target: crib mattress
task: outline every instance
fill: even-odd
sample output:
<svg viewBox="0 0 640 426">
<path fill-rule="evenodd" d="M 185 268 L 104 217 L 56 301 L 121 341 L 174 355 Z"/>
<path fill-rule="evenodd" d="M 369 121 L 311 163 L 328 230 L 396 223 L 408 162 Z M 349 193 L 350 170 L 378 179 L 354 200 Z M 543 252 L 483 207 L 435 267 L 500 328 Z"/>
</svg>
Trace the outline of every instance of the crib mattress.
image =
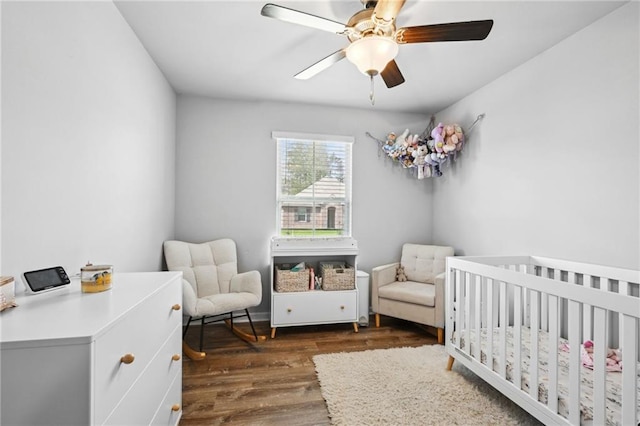
<svg viewBox="0 0 640 426">
<path fill-rule="evenodd" d="M 607 425 L 621 425 L 622 374 L 618 372 L 607 372 L 606 377 L 607 396 L 606 409 Z M 558 353 L 558 412 L 562 417 L 568 418 L 569 384 L 569 352 L 560 350 L 561 345 L 569 343 L 565 340 L 561 339 L 556 349 Z M 548 403 L 548 381 L 549 338 L 548 333 L 539 330 L 538 378 L 539 382 L 538 391 L 538 400 L 544 404 Z M 581 396 L 580 407 L 583 421 L 593 420 L 593 370 L 582 366 L 580 373 L 581 383 Z M 529 376 L 531 345 L 530 332 L 528 328 L 522 327 L 521 332 L 521 387 L 524 391 L 529 392 Z M 514 337 L 513 328 L 509 327 L 506 332 L 507 342 L 507 361 L 506 372 L 507 380 L 512 382 L 514 359 Z M 494 371 L 499 371 L 500 363 L 498 343 L 500 330 L 496 328 L 493 332 L 493 360 L 492 367 Z M 481 329 L 480 345 L 481 349 L 481 362 L 487 366 L 487 337 L 489 333 L 487 329 Z M 638 387 L 638 414 L 640 418 L 640 369 L 636 383 Z M 471 330 L 471 353 L 475 353 L 475 330 Z M 466 334 L 464 330 L 460 333 L 460 348 L 464 350 Z"/>
</svg>

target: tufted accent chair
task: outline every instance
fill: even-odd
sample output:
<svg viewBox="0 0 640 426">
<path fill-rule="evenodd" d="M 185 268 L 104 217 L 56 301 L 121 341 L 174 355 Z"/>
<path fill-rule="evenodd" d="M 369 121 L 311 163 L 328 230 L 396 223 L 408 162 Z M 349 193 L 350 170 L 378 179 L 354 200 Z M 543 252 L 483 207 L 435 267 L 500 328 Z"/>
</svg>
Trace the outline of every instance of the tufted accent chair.
<svg viewBox="0 0 640 426">
<path fill-rule="evenodd" d="M 192 320 L 201 319 L 200 350 L 202 352 L 204 324 L 223 320 L 228 315 L 231 329 L 241 337 L 243 337 L 233 325 L 233 312 L 244 310 L 244 314 L 236 315 L 236 317 L 248 317 L 256 342 L 258 339 L 248 309 L 260 305 L 262 298 L 262 285 L 260 272 L 256 271 L 238 273 L 236 245 L 232 239 L 222 239 L 198 244 L 177 241 L 164 241 L 164 255 L 169 271 L 183 271 L 183 302 L 185 314 L 189 316 L 189 321 L 184 331 L 185 335 Z"/>
<path fill-rule="evenodd" d="M 379 266 L 372 269 L 372 309 L 375 314 L 377 328 L 380 324 L 380 314 L 402 319 L 437 328 L 438 341 L 441 345 L 444 341 L 445 307 L 445 277 L 446 257 L 454 255 L 454 249 L 450 247 L 413 244 L 408 243 L 403 245 L 400 262 Z M 400 282 L 396 280 L 397 269 L 401 264 L 404 268 L 407 281 Z"/>
</svg>

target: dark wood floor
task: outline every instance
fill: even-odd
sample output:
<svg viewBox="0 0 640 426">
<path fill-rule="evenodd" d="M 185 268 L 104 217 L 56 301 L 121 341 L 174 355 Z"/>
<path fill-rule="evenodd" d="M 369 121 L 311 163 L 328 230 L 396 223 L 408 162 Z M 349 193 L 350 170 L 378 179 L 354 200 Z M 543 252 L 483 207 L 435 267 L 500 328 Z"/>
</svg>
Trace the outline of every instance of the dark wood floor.
<svg viewBox="0 0 640 426">
<path fill-rule="evenodd" d="M 275 340 L 268 337 L 265 342 L 249 344 L 236 337 L 225 325 L 205 325 L 204 351 L 208 354 L 205 360 L 196 362 L 184 357 L 183 368 L 183 414 L 180 426 L 230 424 L 263 425 L 329 425 L 328 412 L 317 381 L 312 357 L 317 354 L 409 346 L 418 346 L 437 343 L 437 339 L 422 328 L 414 324 L 382 316 L 381 328 L 375 328 L 373 317 L 369 327 L 361 327 L 359 332 L 355 334 L 351 324 L 279 328 Z M 199 325 L 192 325 L 185 339 L 193 348 L 197 348 L 199 339 Z M 258 333 L 270 336 L 269 322 L 258 322 L 256 326 Z M 237 325 L 250 333 L 249 324 L 242 323 Z"/>
</svg>

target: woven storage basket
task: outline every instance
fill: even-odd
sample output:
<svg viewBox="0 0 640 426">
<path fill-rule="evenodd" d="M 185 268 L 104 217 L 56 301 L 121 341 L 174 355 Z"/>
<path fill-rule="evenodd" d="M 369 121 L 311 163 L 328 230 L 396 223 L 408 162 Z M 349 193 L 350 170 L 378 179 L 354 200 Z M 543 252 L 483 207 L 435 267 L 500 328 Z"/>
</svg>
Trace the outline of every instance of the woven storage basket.
<svg viewBox="0 0 640 426">
<path fill-rule="evenodd" d="M 298 271 L 291 271 L 290 268 L 294 265 L 285 264 L 280 265 L 276 265 L 275 272 L 275 292 L 294 292 L 309 291 L 310 273 L 308 268 Z"/>
<path fill-rule="evenodd" d="M 342 262 L 321 262 L 322 286 L 323 290 L 351 290 L 355 289 L 355 269 L 351 266 Z"/>
</svg>

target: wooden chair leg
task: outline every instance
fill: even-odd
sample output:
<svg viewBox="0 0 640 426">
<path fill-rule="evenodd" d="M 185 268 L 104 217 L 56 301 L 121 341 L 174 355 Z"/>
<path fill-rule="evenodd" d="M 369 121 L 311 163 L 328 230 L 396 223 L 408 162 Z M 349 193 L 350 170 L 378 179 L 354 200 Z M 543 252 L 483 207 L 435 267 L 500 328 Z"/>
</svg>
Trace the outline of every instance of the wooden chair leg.
<svg viewBox="0 0 640 426">
<path fill-rule="evenodd" d="M 206 352 L 198 352 L 194 350 L 183 340 L 182 347 L 184 354 L 189 358 L 194 361 L 199 361 L 203 360 L 206 356 Z"/>
<path fill-rule="evenodd" d="M 266 336 L 262 335 L 252 334 L 247 333 L 244 331 L 236 327 L 235 326 L 230 319 L 225 319 L 224 322 L 229 329 L 237 336 L 242 339 L 250 343 L 254 342 L 260 342 L 266 340 Z"/>
<path fill-rule="evenodd" d="M 200 334 L 199 347 L 199 351 L 202 352 L 203 344 L 203 338 L 205 322 L 205 317 L 203 316 L 201 320 Z"/>
<path fill-rule="evenodd" d="M 375 316 L 375 320 L 376 328 L 379 328 L 380 326 L 380 314 L 376 313 Z"/>
<path fill-rule="evenodd" d="M 447 371 L 451 371 L 454 363 L 455 359 L 454 357 L 450 355 L 448 361 L 447 367 Z"/>
<path fill-rule="evenodd" d="M 245 312 L 251 327 L 256 342 L 260 341 L 259 340 L 259 338 L 257 334 L 253 323 L 249 313 L 248 309 L 245 309 Z"/>
<path fill-rule="evenodd" d="M 442 328 L 438 328 L 437 331 L 438 344 L 444 344 L 444 329 Z"/>
<path fill-rule="evenodd" d="M 183 336 L 183 340 L 184 339 L 189 328 L 190 324 L 192 320 L 192 316 L 189 316 L 187 323 L 183 331 L 182 338 Z"/>
</svg>

